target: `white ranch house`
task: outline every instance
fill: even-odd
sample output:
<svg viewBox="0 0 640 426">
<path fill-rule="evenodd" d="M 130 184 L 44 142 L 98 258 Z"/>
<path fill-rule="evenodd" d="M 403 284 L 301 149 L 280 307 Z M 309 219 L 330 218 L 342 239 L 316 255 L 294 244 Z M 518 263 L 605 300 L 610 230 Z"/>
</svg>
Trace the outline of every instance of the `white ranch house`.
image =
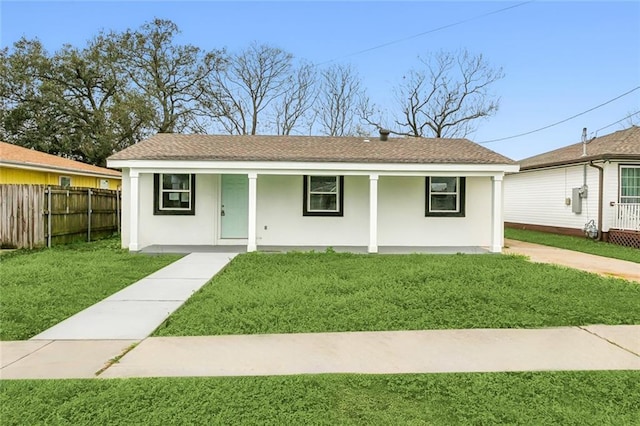
<svg viewBox="0 0 640 426">
<path fill-rule="evenodd" d="M 501 252 L 503 245 L 503 178 L 506 172 L 517 172 L 519 166 L 511 160 L 465 139 L 387 138 L 293 136 L 239 136 L 158 134 L 108 158 L 108 167 L 122 169 L 122 246 L 136 252 L 150 246 L 207 246 L 244 245 L 247 251 L 271 248 L 320 247 L 362 248 L 371 253 L 401 247 L 483 248 L 492 252 Z"/>
<path fill-rule="evenodd" d="M 519 174 L 508 174 L 505 178 L 505 222 L 508 227 L 578 235 L 585 235 L 584 228 L 592 222 L 597 233 L 596 237 L 616 243 L 640 248 L 640 127 L 634 126 L 584 142 L 574 144 L 522 160 Z"/>
</svg>

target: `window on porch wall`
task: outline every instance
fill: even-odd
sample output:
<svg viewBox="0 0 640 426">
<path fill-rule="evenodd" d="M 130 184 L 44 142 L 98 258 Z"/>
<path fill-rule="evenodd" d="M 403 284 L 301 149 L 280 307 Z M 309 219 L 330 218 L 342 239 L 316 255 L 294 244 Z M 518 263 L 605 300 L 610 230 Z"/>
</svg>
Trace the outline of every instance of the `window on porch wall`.
<svg viewBox="0 0 640 426">
<path fill-rule="evenodd" d="M 466 177 L 426 177 L 426 201 L 425 216 L 438 217 L 465 217 L 465 195 Z"/>
<path fill-rule="evenodd" d="M 621 166 L 620 171 L 620 203 L 640 203 L 640 166 Z"/>
<path fill-rule="evenodd" d="M 343 216 L 344 188 L 344 176 L 304 176 L 303 185 L 303 216 Z"/>
<path fill-rule="evenodd" d="M 154 215 L 195 215 L 195 174 L 154 174 Z"/>
</svg>

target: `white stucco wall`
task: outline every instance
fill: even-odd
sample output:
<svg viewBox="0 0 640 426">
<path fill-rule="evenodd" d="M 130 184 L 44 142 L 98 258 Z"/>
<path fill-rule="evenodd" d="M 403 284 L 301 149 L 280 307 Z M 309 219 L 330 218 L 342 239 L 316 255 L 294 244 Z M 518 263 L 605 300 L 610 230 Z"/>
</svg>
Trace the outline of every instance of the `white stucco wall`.
<svg viewBox="0 0 640 426">
<path fill-rule="evenodd" d="M 425 217 L 425 177 L 400 177 L 380 176 L 378 186 L 378 246 L 491 246 L 492 181 L 490 177 L 466 177 L 466 217 Z M 312 217 L 302 215 L 302 175 L 259 175 L 257 181 L 257 246 L 279 245 L 288 246 L 367 246 L 369 242 L 369 176 L 344 176 L 344 217 Z M 189 216 L 153 215 L 153 174 L 142 173 L 139 179 L 140 204 L 139 237 L 139 248 L 151 245 L 214 245 L 226 243 L 219 236 L 219 175 L 199 173 L 196 177 L 196 215 Z M 129 245 L 130 180 L 128 171 L 123 169 L 123 215 L 122 238 L 123 248 Z"/>
<path fill-rule="evenodd" d="M 153 215 L 153 174 L 141 174 L 139 179 L 140 195 L 139 248 L 155 244 L 164 245 L 215 245 L 215 235 L 217 217 L 218 177 L 214 175 L 201 174 L 196 176 L 196 203 L 194 216 L 168 215 Z"/>
<path fill-rule="evenodd" d="M 488 177 L 466 177 L 466 217 L 425 217 L 425 177 L 381 177 L 379 183 L 379 246 L 490 246 L 491 236 L 492 180 Z"/>
<path fill-rule="evenodd" d="M 344 217 L 334 217 L 303 216 L 303 176 L 258 175 L 257 224 L 257 245 L 311 245 L 334 246 L 364 246 L 368 245 L 369 219 L 369 180 L 367 176 L 344 176 Z"/>
<path fill-rule="evenodd" d="M 505 176 L 504 189 L 505 221 L 509 222 L 560 227 L 578 229 L 582 229 L 589 220 L 593 219 L 597 221 L 598 201 L 598 170 L 592 167 L 587 166 L 588 197 L 582 200 L 582 213 L 578 214 L 572 212 L 572 205 L 565 205 L 565 198 L 572 198 L 572 189 L 583 185 L 584 173 L 582 165 L 570 166 L 521 172 Z"/>
</svg>

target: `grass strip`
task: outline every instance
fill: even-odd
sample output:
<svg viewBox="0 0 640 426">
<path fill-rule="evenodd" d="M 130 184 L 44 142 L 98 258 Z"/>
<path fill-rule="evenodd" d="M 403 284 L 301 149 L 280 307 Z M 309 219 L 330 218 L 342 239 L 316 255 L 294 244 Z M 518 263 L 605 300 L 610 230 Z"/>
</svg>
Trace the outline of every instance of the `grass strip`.
<svg viewBox="0 0 640 426">
<path fill-rule="evenodd" d="M 159 425 L 224 424 L 259 425 L 304 424 L 332 425 L 393 424 L 466 425 L 489 424 L 554 425 L 563 424 L 598 425 L 625 425 L 640 424 L 640 371 L 597 371 L 590 372 L 461 373 L 457 374 L 407 375 L 317 375 L 262 377 L 117 379 L 1 381 L 0 411 L 4 426 L 30 424 L 128 425 L 133 424 Z"/>
<path fill-rule="evenodd" d="M 561 248 L 617 259 L 640 263 L 640 250 L 634 248 L 617 245 L 585 238 L 563 235 L 534 231 L 509 228 L 505 228 L 505 238 Z"/>
<path fill-rule="evenodd" d="M 155 332 L 155 336 L 183 336 L 351 331 L 492 328 L 530 328 L 595 324 L 640 324 L 640 286 L 636 283 L 596 275 L 568 268 L 532 263 L 519 256 L 484 255 L 362 255 L 343 253 L 299 253 L 279 254 L 249 253 L 239 255 L 217 276 L 196 293 Z"/>
<path fill-rule="evenodd" d="M 0 257 L 0 288 L 2 296 L 0 300 L 0 340 L 21 340 L 28 339 L 67 318 L 178 259 L 180 256 L 172 255 L 150 256 L 130 253 L 119 248 L 119 239 L 114 238 L 93 242 L 68 245 L 34 251 L 19 250 Z"/>
</svg>

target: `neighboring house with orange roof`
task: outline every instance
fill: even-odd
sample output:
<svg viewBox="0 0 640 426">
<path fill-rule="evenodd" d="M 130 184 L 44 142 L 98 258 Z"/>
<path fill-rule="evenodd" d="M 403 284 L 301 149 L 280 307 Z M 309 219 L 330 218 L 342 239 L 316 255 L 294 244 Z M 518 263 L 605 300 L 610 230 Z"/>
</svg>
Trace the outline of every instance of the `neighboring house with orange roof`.
<svg viewBox="0 0 640 426">
<path fill-rule="evenodd" d="M 0 142 L 0 184 L 27 184 L 58 185 L 70 187 L 80 187 L 110 189 L 115 190 L 121 185 L 121 172 L 114 170 L 87 164 L 34 150 L 3 142 Z"/>
<path fill-rule="evenodd" d="M 585 229 L 593 231 L 592 236 L 621 244 L 634 246 L 640 248 L 640 126 L 632 127 L 603 136 L 541 154 L 520 161 L 520 173 L 505 176 L 505 223 L 510 227 L 576 235 L 585 235 Z"/>
<path fill-rule="evenodd" d="M 378 138 L 348 137 L 159 134 L 108 157 L 108 167 L 122 169 L 122 245 L 135 252 L 152 246 L 204 246 L 244 245 L 248 251 L 308 247 L 330 247 L 377 252 L 392 251 L 395 247 L 412 248 L 428 247 L 455 252 L 481 248 L 498 253 L 503 248 L 502 181 L 505 173 L 519 171 L 514 161 L 466 139 L 388 138 L 385 131 Z"/>
</svg>

